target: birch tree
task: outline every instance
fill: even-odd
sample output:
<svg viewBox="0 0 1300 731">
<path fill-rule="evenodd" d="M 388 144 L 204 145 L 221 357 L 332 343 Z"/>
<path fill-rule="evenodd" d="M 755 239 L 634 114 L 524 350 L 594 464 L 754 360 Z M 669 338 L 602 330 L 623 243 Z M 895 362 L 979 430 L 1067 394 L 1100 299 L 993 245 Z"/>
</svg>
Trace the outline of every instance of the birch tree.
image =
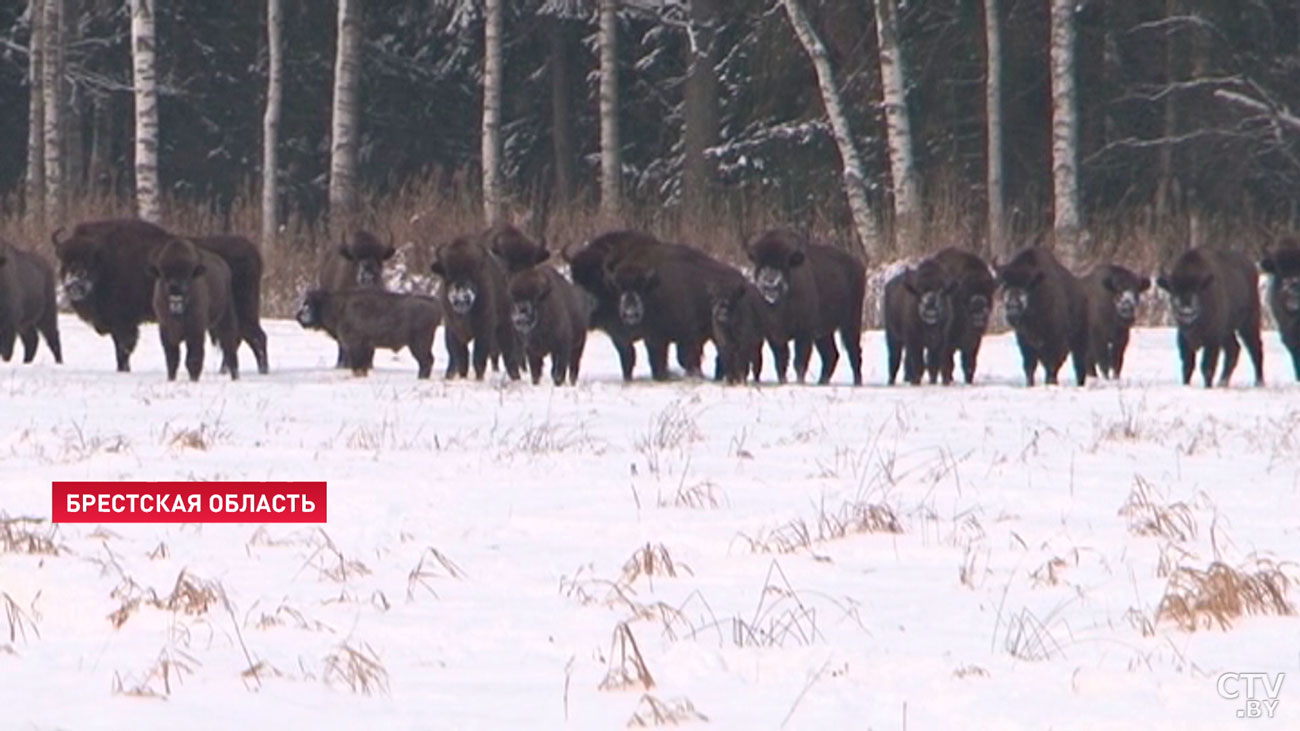
<svg viewBox="0 0 1300 731">
<path fill-rule="evenodd" d="M 719 17 L 718 0 L 690 0 L 688 28 L 688 59 L 684 98 L 683 160 L 683 201 L 699 209 L 707 209 L 711 167 L 706 156 L 707 149 L 717 143 L 719 129 L 718 110 L 717 38 Z"/>
<path fill-rule="evenodd" d="M 1073 13 L 1075 0 L 1052 0 L 1051 19 L 1052 142 L 1054 229 L 1058 252 L 1067 266 L 1077 267 L 1082 258 L 1079 248 L 1080 218 L 1077 162 L 1078 158 L 1078 119 L 1075 76 L 1075 31 Z"/>
<path fill-rule="evenodd" d="M 157 223 L 161 218 L 159 195 L 157 157 L 158 143 L 158 119 L 155 50 L 155 0 L 130 0 L 131 18 L 131 39 L 135 109 L 135 180 L 137 215 L 144 220 Z"/>
<path fill-rule="evenodd" d="M 277 149 L 282 97 L 282 27 L 281 0 L 267 0 L 267 32 L 268 56 L 267 96 L 263 119 L 261 245 L 264 250 L 270 247 L 277 231 L 278 219 L 278 189 L 277 180 L 278 162 Z"/>
<path fill-rule="evenodd" d="M 44 98 L 43 142 L 45 197 L 43 212 L 46 220 L 57 222 L 62 218 L 62 112 L 63 98 L 62 89 L 63 53 L 62 10 L 63 0 L 44 0 L 42 10 L 44 57 L 42 65 L 42 90 Z"/>
<path fill-rule="evenodd" d="M 357 93 L 360 61 L 361 19 L 360 0 L 338 0 L 337 43 L 333 99 L 329 193 L 330 216 L 335 225 L 343 224 L 354 214 L 356 205 L 357 133 L 358 118 Z"/>
<path fill-rule="evenodd" d="M 601 211 L 607 216 L 617 216 L 621 205 L 621 156 L 618 111 L 619 94 L 617 74 L 617 22 L 618 0 L 599 0 L 599 31 L 598 36 L 600 68 L 599 106 L 601 158 Z"/>
<path fill-rule="evenodd" d="M 30 0 L 28 11 L 31 28 L 29 44 L 29 84 L 28 151 L 26 174 L 26 206 L 28 214 L 34 214 L 40 222 L 45 220 L 43 202 L 45 191 L 44 168 L 44 78 L 43 65 L 44 53 L 43 10 L 41 0 Z"/>
<path fill-rule="evenodd" d="M 879 60 L 891 172 L 894 185 L 893 195 L 895 224 L 904 239 L 916 233 L 915 228 L 920 209 L 920 204 L 913 152 L 911 125 L 906 98 L 906 75 L 898 35 L 896 0 L 874 0 L 879 53 Z"/>
<path fill-rule="evenodd" d="M 481 145 L 482 167 L 482 190 L 485 220 L 489 226 L 499 223 L 502 217 L 502 195 L 500 119 L 503 75 L 502 40 L 503 11 L 502 0 L 484 0 L 485 19 L 484 26 L 484 82 Z"/>
<path fill-rule="evenodd" d="M 866 194 L 865 181 L 865 169 L 854 144 L 851 131 L 840 97 L 827 51 L 811 24 L 798 0 L 780 0 L 800 42 L 813 64 L 822 98 L 840 155 L 844 188 L 860 243 L 868 259 L 876 259 L 881 251 L 881 238 L 876 218 Z"/>
<path fill-rule="evenodd" d="M 986 111 L 986 146 L 987 168 L 986 184 L 988 199 L 987 222 L 990 253 L 1007 257 L 1010 253 L 1004 230 L 1005 216 L 1003 173 L 1001 79 L 1002 60 L 998 0 L 984 0 L 986 49 L 985 93 Z"/>
</svg>

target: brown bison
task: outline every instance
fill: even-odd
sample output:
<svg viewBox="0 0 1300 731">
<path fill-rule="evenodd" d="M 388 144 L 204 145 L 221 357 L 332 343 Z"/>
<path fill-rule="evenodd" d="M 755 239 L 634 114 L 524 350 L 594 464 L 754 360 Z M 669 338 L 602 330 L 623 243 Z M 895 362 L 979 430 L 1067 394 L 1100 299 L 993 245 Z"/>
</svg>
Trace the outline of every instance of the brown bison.
<svg viewBox="0 0 1300 731">
<path fill-rule="evenodd" d="M 157 322 L 169 380 L 175 380 L 180 362 L 180 348 L 182 341 L 186 347 L 185 365 L 191 381 L 199 380 L 203 366 L 205 337 L 208 333 L 220 346 L 223 356 L 223 368 L 233 380 L 238 378 L 237 350 L 239 341 L 239 328 L 232 294 L 230 268 L 221 257 L 196 246 L 185 239 L 172 239 L 157 251 L 148 268 L 148 273 L 154 280 L 153 307 Z"/>
<path fill-rule="evenodd" d="M 941 373 L 944 383 L 951 383 L 953 379 L 955 354 L 960 349 L 964 381 L 968 384 L 973 382 L 981 343 L 989 322 L 996 282 L 988 264 L 976 254 L 950 246 L 931 256 L 930 260 L 942 266 L 955 287 L 952 293 L 952 319 L 949 333 L 941 359 Z"/>
<path fill-rule="evenodd" d="M 1291 355 L 1296 380 L 1300 380 L 1300 243 L 1293 239 L 1285 239 L 1281 246 L 1265 256 L 1259 266 L 1271 276 L 1269 287 L 1269 302 L 1283 343 Z"/>
<path fill-rule="evenodd" d="M 232 294 L 239 323 L 241 339 L 253 352 L 260 374 L 267 374 L 269 370 L 266 334 L 260 323 L 261 298 L 260 293 L 263 270 L 263 259 L 256 245 L 245 237 L 234 235 L 207 235 L 193 237 L 189 239 L 201 248 L 218 255 L 227 263 L 231 271 Z"/>
<path fill-rule="evenodd" d="M 1087 310 L 1081 283 L 1044 247 L 1034 246 L 1022 250 L 1005 265 L 996 267 L 998 280 L 1003 289 L 1003 303 L 1008 324 L 1015 330 L 1027 384 L 1034 386 L 1036 367 L 1041 363 L 1044 369 L 1046 384 L 1056 384 L 1058 371 L 1069 354 L 1072 358 L 1077 384 L 1084 385 L 1087 376 L 1088 336 Z"/>
<path fill-rule="evenodd" d="M 581 248 L 570 246 L 562 250 L 562 256 L 569 265 L 573 282 L 586 294 L 589 301 L 589 326 L 607 332 L 618 354 L 623 378 L 626 382 L 632 379 L 636 358 L 633 345 L 640 337 L 639 333 L 623 323 L 618 311 L 618 294 L 606 276 L 607 266 L 613 266 L 627 255 L 663 245 L 651 236 L 632 231 L 612 231 L 598 236 Z"/>
<path fill-rule="evenodd" d="M 1136 318 L 1141 295 L 1151 287 L 1150 279 L 1119 265 L 1105 264 L 1093 269 L 1081 280 L 1087 304 L 1087 315 L 1089 330 L 1089 375 L 1114 379 L 1120 376 L 1131 329 Z"/>
<path fill-rule="evenodd" d="M 352 236 L 327 253 L 322 264 L 318 281 L 319 287 L 328 291 L 340 291 L 352 289 L 385 290 L 386 286 L 383 276 L 384 263 L 395 255 L 395 248 L 390 244 L 383 243 L 373 234 L 364 230 L 356 230 Z M 340 342 L 336 367 L 341 368 L 350 367 L 345 350 Z"/>
<path fill-rule="evenodd" d="M 544 358 L 551 357 L 552 382 L 557 386 L 565 384 L 566 373 L 570 384 L 576 383 L 581 359 L 585 346 L 588 323 L 586 305 L 577 289 L 558 272 L 548 265 L 538 264 L 511 275 L 508 287 L 511 309 L 510 320 L 521 342 L 533 383 L 540 383 Z"/>
<path fill-rule="evenodd" d="M 1258 288 L 1258 273 L 1253 263 L 1244 255 L 1237 252 L 1196 248 L 1186 252 L 1176 260 L 1169 274 L 1158 276 L 1157 284 L 1169 293 L 1171 308 L 1177 324 L 1177 341 L 1182 364 L 1183 384 L 1190 383 L 1197 351 L 1204 348 L 1201 367 L 1205 388 L 1211 387 L 1220 352 L 1225 355 L 1219 385 L 1227 386 L 1242 348 L 1238 338 L 1244 343 L 1254 364 L 1256 385 L 1263 385 L 1263 356 L 1261 340 L 1261 306 Z"/>
<path fill-rule="evenodd" d="M 535 242 L 514 226 L 505 224 L 490 227 L 483 235 L 486 246 L 504 265 L 508 274 L 515 274 L 529 269 L 548 260 L 550 256 L 545 241 Z"/>
<path fill-rule="evenodd" d="M 953 320 L 953 293 L 957 285 L 943 266 L 932 260 L 924 260 L 917 267 L 907 269 L 889 280 L 885 286 L 883 310 L 888 361 L 888 384 L 895 384 L 899 364 L 903 362 L 904 380 L 914 385 L 921 384 L 923 372 L 928 373 L 930 383 L 935 383 L 942 369 L 944 355 L 948 352 Z M 951 383 L 951 371 L 945 374 L 944 383 Z"/>
<path fill-rule="evenodd" d="M 469 342 L 474 342 L 473 361 L 476 378 L 482 381 L 490 358 L 499 353 L 504 361 L 508 376 L 514 381 L 520 378 L 521 353 L 520 345 L 511 321 L 507 279 L 504 267 L 480 242 L 468 237 L 460 237 L 437 248 L 431 270 L 443 279 L 441 294 L 446 322 L 444 334 L 449 360 L 446 372 L 446 378 L 467 377 L 469 364 Z"/>
<path fill-rule="evenodd" d="M 0 240 L 0 356 L 7 362 L 12 356 L 16 338 L 21 338 L 24 350 L 23 363 L 31 363 L 37 353 L 38 332 L 44 339 L 56 362 L 62 363 L 61 343 L 58 327 L 54 272 L 49 263 L 34 253 L 21 250 Z"/>
<path fill-rule="evenodd" d="M 365 376 L 373 366 L 373 356 L 376 348 L 390 349 L 396 352 L 407 347 L 418 364 L 417 378 L 424 379 L 430 378 L 434 362 L 432 350 L 436 330 L 442 319 L 442 307 L 436 299 L 424 296 L 360 289 L 337 291 L 317 289 L 308 292 L 296 315 L 297 320 L 303 328 L 325 330 L 347 354 L 354 375 Z"/>
<path fill-rule="evenodd" d="M 838 331 L 850 364 L 854 385 L 861 385 L 861 331 L 866 282 L 864 264 L 845 252 L 827 245 L 812 243 L 796 232 L 784 229 L 766 231 L 746 247 L 747 256 L 755 267 L 755 283 L 771 311 L 779 345 L 773 347 L 778 379 L 785 383 L 789 357 L 787 343 L 793 338 L 795 349 L 795 372 L 800 383 L 804 382 L 813 346 L 817 348 L 822 364 L 819 384 L 829 383 L 840 356 L 834 342 L 834 334 Z"/>
<path fill-rule="evenodd" d="M 751 373 L 755 383 L 760 380 L 762 368 L 762 345 L 773 333 L 767 306 L 756 287 L 742 278 L 728 285 L 715 285 L 711 288 L 712 310 L 712 336 L 720 361 L 720 371 L 729 385 L 742 384 Z"/>
</svg>

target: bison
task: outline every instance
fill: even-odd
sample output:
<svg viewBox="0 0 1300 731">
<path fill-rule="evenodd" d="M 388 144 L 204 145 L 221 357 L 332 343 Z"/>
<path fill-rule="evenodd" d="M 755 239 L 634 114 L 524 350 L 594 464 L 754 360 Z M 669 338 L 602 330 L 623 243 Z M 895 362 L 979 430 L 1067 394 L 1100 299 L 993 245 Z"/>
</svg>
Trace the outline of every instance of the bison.
<svg viewBox="0 0 1300 731">
<path fill-rule="evenodd" d="M 446 378 L 467 377 L 469 364 L 469 342 L 474 342 L 473 361 L 476 379 L 482 380 L 490 357 L 499 353 L 504 361 L 508 376 L 514 381 L 520 378 L 521 353 L 519 342 L 511 322 L 510 304 L 505 269 L 486 247 L 469 237 L 462 236 L 437 248 L 431 270 L 443 279 L 441 294 L 446 321 L 444 337 L 449 359 Z"/>
<path fill-rule="evenodd" d="M 1089 375 L 1114 379 L 1120 376 L 1130 332 L 1135 320 L 1141 295 L 1151 287 L 1150 279 L 1119 265 L 1104 264 L 1094 268 L 1082 280 L 1087 309 L 1089 352 Z"/>
<path fill-rule="evenodd" d="M 915 268 L 908 269 L 889 280 L 885 287 L 883 308 L 888 362 L 888 383 L 895 384 L 899 364 L 903 362 L 905 380 L 914 385 L 920 385 L 924 369 L 932 384 L 936 382 L 942 368 L 943 358 L 948 351 L 953 321 L 953 294 L 957 284 L 942 265 L 932 260 L 924 260 Z M 945 384 L 951 381 L 951 371 L 945 374 Z"/>
<path fill-rule="evenodd" d="M 795 372 L 800 383 L 804 382 L 813 346 L 818 350 L 822 365 L 819 383 L 828 384 L 840 356 L 833 340 L 837 330 L 849 360 L 854 385 L 861 385 L 861 331 L 866 282 L 864 265 L 848 253 L 826 245 L 809 242 L 802 234 L 786 229 L 774 229 L 764 233 L 746 247 L 746 254 L 755 267 L 755 284 L 771 311 L 776 333 L 773 349 L 779 381 L 785 382 L 789 357 L 787 344 L 793 339 L 795 348 Z"/>
<path fill-rule="evenodd" d="M 508 274 L 520 273 L 546 261 L 550 258 L 550 253 L 547 249 L 545 241 L 535 242 L 514 226 L 506 224 L 492 226 L 485 232 L 483 237 L 488 250 L 504 264 Z"/>
<path fill-rule="evenodd" d="M 1058 371 L 1069 354 L 1072 358 L 1077 385 L 1086 383 L 1088 358 L 1088 329 L 1086 304 L 1081 283 L 1045 247 L 1033 246 L 1022 250 L 1005 265 L 996 267 L 998 280 L 1003 289 L 1003 302 L 1008 323 L 1015 331 L 1027 384 L 1034 386 L 1036 367 L 1041 363 L 1044 369 L 1046 384 L 1056 384 Z"/>
<path fill-rule="evenodd" d="M 386 286 L 383 276 L 384 263 L 395 255 L 395 248 L 390 244 L 383 243 L 373 234 L 364 230 L 356 230 L 351 238 L 340 243 L 338 247 L 327 253 L 321 267 L 318 283 L 320 288 L 330 291 L 339 291 L 357 288 L 362 289 L 385 290 Z M 350 367 L 345 350 L 340 342 L 336 367 L 341 368 Z"/>
<path fill-rule="evenodd" d="M 434 361 L 432 350 L 436 330 L 442 319 L 442 307 L 436 298 L 363 289 L 336 291 L 313 289 L 306 294 L 295 318 L 303 328 L 325 330 L 347 354 L 354 375 L 365 376 L 373 366 L 373 357 L 376 347 L 399 351 L 406 346 L 418 364 L 417 378 L 424 379 L 430 378 Z"/>
<path fill-rule="evenodd" d="M 266 334 L 260 323 L 261 298 L 260 293 L 263 270 L 263 259 L 256 245 L 245 237 L 234 235 L 202 235 L 189 239 L 201 248 L 220 256 L 230 268 L 232 292 L 242 339 L 253 352 L 260 374 L 267 374 L 269 370 Z"/>
<path fill-rule="evenodd" d="M 1258 288 L 1258 273 L 1252 261 L 1239 252 L 1194 248 L 1179 257 L 1168 274 L 1157 277 L 1157 285 L 1169 293 L 1171 307 L 1177 326 L 1177 340 L 1182 366 L 1183 384 L 1189 384 L 1195 365 L 1196 352 L 1203 348 L 1201 367 L 1205 387 L 1211 388 L 1220 350 L 1225 354 L 1219 386 L 1227 386 L 1240 354 L 1239 338 L 1248 350 L 1254 365 L 1256 386 L 1263 386 L 1263 356 L 1261 340 L 1261 306 Z"/>
<path fill-rule="evenodd" d="M 569 265 L 573 282 L 586 294 L 589 304 L 589 327 L 602 330 L 609 336 L 619 356 L 621 371 L 625 381 L 631 381 L 636 361 L 633 345 L 641 336 L 624 323 L 618 314 L 618 294 L 606 277 L 607 266 L 612 266 L 623 257 L 640 250 L 662 245 L 652 237 L 632 231 L 614 231 L 601 234 L 579 249 L 571 246 L 562 249 L 562 256 Z"/>
<path fill-rule="evenodd" d="M 711 313 L 712 337 L 718 352 L 721 372 L 728 384 L 742 384 L 751 372 L 755 382 L 760 380 L 762 368 L 762 346 L 772 333 L 769 313 L 760 293 L 753 284 L 742 279 L 729 285 L 713 285 L 710 293 L 712 302 Z"/>
<path fill-rule="evenodd" d="M 233 380 L 238 378 L 237 350 L 239 342 L 239 327 L 232 293 L 230 268 L 220 256 L 201 248 L 186 240 L 177 238 L 169 241 L 160 248 L 152 259 L 147 272 L 154 280 L 153 307 L 167 368 L 168 380 L 175 380 L 180 362 L 180 348 L 182 341 L 186 347 L 185 365 L 191 382 L 199 380 L 203 365 L 205 336 L 209 334 L 220 346 L 223 356 L 223 368 Z"/>
<path fill-rule="evenodd" d="M 7 362 L 11 359 L 16 338 L 20 338 L 24 348 L 23 363 L 31 363 L 35 356 L 38 344 L 38 333 L 43 337 L 56 362 L 62 363 L 61 343 L 58 327 L 54 272 L 49 263 L 34 253 L 21 250 L 0 240 L 0 356 Z"/>
<path fill-rule="evenodd" d="M 981 343 L 989 322 L 996 282 L 988 264 L 975 253 L 949 246 L 928 258 L 943 267 L 955 287 L 952 293 L 952 316 L 949 334 L 940 358 L 943 383 L 951 383 L 953 379 L 955 354 L 960 349 L 964 383 L 973 383 Z"/>
<path fill-rule="evenodd" d="M 1296 379 L 1300 381 L 1300 243 L 1293 239 L 1285 239 L 1279 248 L 1267 254 L 1260 263 L 1260 267 L 1271 276 L 1269 287 L 1269 302 L 1283 343 L 1291 355 Z"/>
<path fill-rule="evenodd" d="M 576 288 L 559 273 L 548 265 L 541 263 L 512 275 L 509 280 L 508 291 L 511 304 L 510 320 L 521 342 L 533 383 L 538 384 L 542 376 L 543 358 L 550 357 L 553 383 L 557 386 L 563 385 L 567 376 L 570 384 L 576 384 L 588 326 L 586 306 Z"/>
</svg>

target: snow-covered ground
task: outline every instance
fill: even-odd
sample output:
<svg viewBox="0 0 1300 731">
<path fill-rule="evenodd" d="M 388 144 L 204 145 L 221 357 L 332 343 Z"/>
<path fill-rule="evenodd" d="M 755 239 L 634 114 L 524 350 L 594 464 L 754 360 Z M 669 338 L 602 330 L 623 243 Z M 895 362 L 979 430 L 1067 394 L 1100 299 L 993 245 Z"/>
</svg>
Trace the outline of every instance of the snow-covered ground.
<svg viewBox="0 0 1300 731">
<path fill-rule="evenodd" d="M 1216 560 L 1251 573 L 1300 558 L 1300 392 L 1275 332 L 1265 333 L 1268 388 L 1252 388 L 1245 353 L 1230 391 L 1182 387 L 1170 330 L 1136 331 L 1123 381 L 1025 389 L 1010 335 L 987 338 L 976 387 L 883 387 L 884 353 L 879 332 L 865 336 L 867 386 L 726 388 L 709 383 L 621 384 L 612 347 L 594 334 L 578 388 L 415 379 L 412 359 L 383 352 L 366 380 L 333 370 L 334 344 L 289 322 L 269 321 L 273 374 L 259 377 L 244 349 L 245 377 L 235 384 L 209 370 L 199 384 L 166 382 L 155 330 L 146 327 L 129 375 L 113 373 L 111 343 L 64 317 L 65 365 L 54 367 L 44 345 L 36 365 L 0 364 L 0 513 L 0 726 L 7 728 L 612 728 L 677 712 L 720 728 L 990 729 L 1225 728 L 1245 705 L 1215 690 L 1221 672 L 1287 672 L 1275 719 L 1249 728 L 1300 728 L 1300 619 L 1266 614 L 1231 619 L 1231 627 L 1186 631 L 1158 608 Z M 327 525 L 49 525 L 15 519 L 50 516 L 50 481 L 66 479 L 325 479 L 330 487 Z"/>
</svg>

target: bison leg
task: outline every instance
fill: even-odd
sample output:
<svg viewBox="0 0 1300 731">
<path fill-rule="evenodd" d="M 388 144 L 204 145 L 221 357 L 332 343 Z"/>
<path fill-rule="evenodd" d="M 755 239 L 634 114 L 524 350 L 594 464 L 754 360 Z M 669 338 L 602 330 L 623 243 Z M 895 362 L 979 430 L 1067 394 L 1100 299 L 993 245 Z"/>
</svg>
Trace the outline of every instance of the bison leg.
<svg viewBox="0 0 1300 731">
<path fill-rule="evenodd" d="M 678 362 L 687 377 L 692 378 L 703 379 L 702 362 L 704 340 L 697 341 L 683 341 L 678 343 L 676 349 Z M 715 361 L 715 369 L 720 368 L 721 364 L 720 359 Z"/>
<path fill-rule="evenodd" d="M 434 357 L 432 353 L 432 343 L 430 338 L 427 342 L 413 343 L 410 348 L 412 355 L 416 360 L 418 365 L 417 378 L 423 380 L 430 379 L 434 362 Z"/>
<path fill-rule="evenodd" d="M 12 358 L 13 352 L 17 338 L 17 332 L 11 324 L 0 325 L 0 356 L 6 363 Z"/>
<path fill-rule="evenodd" d="M 338 346 L 338 351 L 336 363 L 336 368 L 348 368 L 352 367 L 349 358 L 347 349 L 340 343 Z"/>
<path fill-rule="evenodd" d="M 786 383 L 787 379 L 787 372 L 790 357 L 788 341 L 772 338 L 768 340 L 769 350 L 772 354 L 775 373 L 778 382 L 782 384 Z"/>
<path fill-rule="evenodd" d="M 1086 340 L 1076 342 L 1072 348 L 1071 355 L 1073 367 L 1075 374 L 1076 385 L 1080 386 L 1084 385 L 1089 374 L 1088 369 L 1089 365 L 1088 348 Z"/>
<path fill-rule="evenodd" d="M 1022 367 L 1025 375 L 1027 386 L 1031 387 L 1035 385 L 1035 373 L 1039 360 L 1038 355 L 1035 349 L 1021 342 L 1020 347 L 1022 358 Z"/>
<path fill-rule="evenodd" d="M 898 339 L 894 334 L 886 330 L 886 337 L 888 385 L 895 385 L 898 370 L 902 361 L 902 349 Z"/>
<path fill-rule="evenodd" d="M 572 347 L 569 359 L 568 370 L 569 383 L 573 385 L 577 383 L 580 367 L 580 363 L 585 347 L 585 334 L 579 333 Z"/>
<path fill-rule="evenodd" d="M 981 343 L 981 338 L 976 338 L 973 342 L 961 348 L 961 358 L 964 380 L 966 384 L 972 384 L 977 365 L 977 361 Z"/>
<path fill-rule="evenodd" d="M 452 380 L 458 377 L 463 378 L 467 377 L 468 351 L 467 344 L 461 341 L 450 327 L 444 327 L 444 342 L 448 356 L 448 363 L 445 373 L 446 380 Z"/>
<path fill-rule="evenodd" d="M 130 372 L 129 360 L 138 341 L 139 333 L 138 326 L 132 326 L 127 328 L 116 330 L 111 333 L 115 348 L 118 372 Z"/>
<path fill-rule="evenodd" d="M 22 332 L 20 336 L 23 346 L 23 363 L 31 363 L 36 354 L 38 343 L 38 333 L 33 325 Z"/>
<path fill-rule="evenodd" d="M 205 340 L 206 333 L 195 328 L 198 332 L 194 334 L 187 333 L 185 340 L 186 349 L 185 358 L 185 364 L 190 381 L 198 381 L 202 371 L 205 352 Z"/>
<path fill-rule="evenodd" d="M 267 336 L 257 321 L 250 322 L 241 320 L 242 331 L 241 338 L 247 343 L 254 354 L 259 374 L 266 375 L 269 371 L 269 361 L 267 347 Z"/>
<path fill-rule="evenodd" d="M 794 349 L 794 367 L 797 380 L 800 384 L 804 383 L 806 378 L 806 374 L 811 356 L 812 346 L 812 339 L 807 337 L 796 337 Z"/>
<path fill-rule="evenodd" d="M 856 387 L 862 385 L 861 366 L 862 362 L 861 349 L 861 330 L 860 323 L 843 326 L 840 330 L 841 341 L 848 359 L 853 378 L 853 382 Z"/>
<path fill-rule="evenodd" d="M 354 376 L 367 376 L 373 365 L 374 346 L 366 344 L 355 344 L 348 347 L 348 357 L 351 369 Z"/>
<path fill-rule="evenodd" d="M 819 385 L 829 384 L 839 358 L 839 353 L 834 341 L 834 334 L 830 333 L 816 340 L 815 345 L 821 361 L 821 373 L 819 379 Z"/>
<path fill-rule="evenodd" d="M 645 344 L 652 373 L 652 378 L 657 381 L 665 381 L 670 379 L 667 365 L 667 357 L 668 345 L 667 341 L 645 339 Z"/>
<path fill-rule="evenodd" d="M 223 358 L 223 367 L 229 374 L 232 380 L 238 380 L 239 375 L 238 352 L 240 337 L 238 332 L 232 328 L 221 336 L 220 342 Z"/>
<path fill-rule="evenodd" d="M 1219 387 L 1228 387 L 1230 379 L 1239 358 L 1241 347 L 1234 335 L 1230 334 L 1224 343 L 1224 356 L 1221 374 L 1219 382 Z"/>
<path fill-rule="evenodd" d="M 1122 370 L 1125 353 L 1130 336 L 1128 329 L 1122 327 L 1117 334 L 1111 346 L 1110 357 L 1110 364 L 1111 377 L 1115 379 L 1119 378 Z"/>
<path fill-rule="evenodd" d="M 1182 369 L 1182 377 L 1183 385 L 1189 385 L 1192 374 L 1195 368 L 1195 349 L 1191 344 L 1184 333 L 1180 330 L 1177 336 L 1177 344 L 1179 352 Z"/>
<path fill-rule="evenodd" d="M 1300 381 L 1300 331 L 1295 332 L 1288 332 L 1284 334 L 1283 341 L 1292 358 L 1294 374 L 1297 381 Z"/>
<path fill-rule="evenodd" d="M 1239 331 L 1242 340 L 1251 358 L 1254 369 L 1256 386 L 1264 386 L 1263 365 L 1263 352 L 1259 326 L 1258 321 Z"/>
<path fill-rule="evenodd" d="M 568 368 L 569 352 L 560 347 L 552 354 L 551 373 L 554 386 L 563 386 L 565 383 L 566 375 Z"/>
<path fill-rule="evenodd" d="M 753 380 L 756 383 L 761 382 L 761 377 L 763 366 L 763 358 L 762 341 L 760 340 L 754 346 L 750 357 Z"/>
<path fill-rule="evenodd" d="M 38 330 L 45 340 L 48 348 L 54 356 L 56 363 L 62 364 L 62 356 L 61 343 L 57 321 L 57 308 L 52 304 L 48 307 L 46 315 L 37 326 Z"/>
<path fill-rule="evenodd" d="M 535 385 L 539 384 L 544 371 L 543 354 L 540 352 L 534 352 L 527 355 L 527 366 L 531 378 L 531 382 Z"/>
<path fill-rule="evenodd" d="M 164 354 L 167 371 L 167 376 L 169 381 L 175 381 L 180 363 L 180 351 L 179 342 L 170 341 L 165 335 L 160 338 Z"/>
<path fill-rule="evenodd" d="M 919 385 L 921 380 L 922 362 L 922 349 L 918 344 L 905 341 L 904 346 L 903 363 L 904 381 L 913 385 Z"/>
<path fill-rule="evenodd" d="M 492 350 L 487 336 L 478 336 L 474 338 L 473 353 L 473 363 L 476 380 L 483 380 L 487 369 Z"/>
<path fill-rule="evenodd" d="M 636 361 L 636 353 L 632 343 L 628 341 L 620 339 L 612 339 L 615 348 L 619 358 L 622 375 L 625 382 L 632 380 L 633 372 Z"/>
<path fill-rule="evenodd" d="M 1209 389 L 1213 384 L 1213 378 L 1218 362 L 1220 347 L 1217 343 L 1206 343 L 1203 350 L 1201 368 L 1204 386 Z"/>
</svg>

